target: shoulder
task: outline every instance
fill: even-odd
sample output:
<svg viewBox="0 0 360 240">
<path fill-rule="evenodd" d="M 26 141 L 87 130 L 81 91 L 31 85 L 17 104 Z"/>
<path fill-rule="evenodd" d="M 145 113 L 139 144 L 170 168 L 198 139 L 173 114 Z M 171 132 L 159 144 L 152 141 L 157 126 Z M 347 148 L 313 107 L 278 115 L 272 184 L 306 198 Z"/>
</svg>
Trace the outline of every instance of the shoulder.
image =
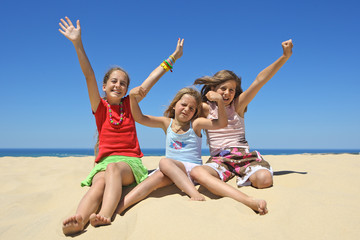
<svg viewBox="0 0 360 240">
<path fill-rule="evenodd" d="M 207 129 L 206 125 L 210 124 L 211 120 L 208 119 L 203 117 L 200 117 L 196 118 L 196 119 L 192 121 L 192 126 L 193 130 L 196 134 L 197 136 L 201 137 L 201 130 L 203 129 Z"/>
<path fill-rule="evenodd" d="M 97 108 L 95 112 L 93 110 L 93 114 L 97 115 L 98 114 L 105 109 L 106 109 L 107 105 L 107 102 L 102 98 L 101 97 Z"/>
<path fill-rule="evenodd" d="M 130 104 L 130 99 L 129 95 L 128 95 L 124 97 L 122 101 L 123 101 L 124 104 Z"/>
<path fill-rule="evenodd" d="M 169 127 L 171 123 L 172 119 L 164 116 L 160 116 L 162 117 L 155 117 L 157 118 L 159 122 L 161 122 L 162 127 L 161 127 L 166 134 L 167 130 Z"/>
</svg>

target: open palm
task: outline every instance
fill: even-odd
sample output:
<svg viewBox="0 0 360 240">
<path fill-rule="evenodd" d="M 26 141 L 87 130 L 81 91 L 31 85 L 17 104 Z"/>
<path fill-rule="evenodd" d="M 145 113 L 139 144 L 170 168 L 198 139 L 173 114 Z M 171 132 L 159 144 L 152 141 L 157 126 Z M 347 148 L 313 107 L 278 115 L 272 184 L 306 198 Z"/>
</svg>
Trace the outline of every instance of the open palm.
<svg viewBox="0 0 360 240">
<path fill-rule="evenodd" d="M 71 21 L 68 17 L 65 17 L 66 21 L 62 19 L 60 19 L 61 23 L 60 21 L 59 26 L 62 28 L 58 30 L 61 32 L 59 33 L 61 33 L 67 38 L 71 41 L 74 42 L 80 39 L 81 35 L 81 31 L 80 24 L 79 20 L 77 20 L 77 24 L 76 29 L 74 26 Z"/>
</svg>

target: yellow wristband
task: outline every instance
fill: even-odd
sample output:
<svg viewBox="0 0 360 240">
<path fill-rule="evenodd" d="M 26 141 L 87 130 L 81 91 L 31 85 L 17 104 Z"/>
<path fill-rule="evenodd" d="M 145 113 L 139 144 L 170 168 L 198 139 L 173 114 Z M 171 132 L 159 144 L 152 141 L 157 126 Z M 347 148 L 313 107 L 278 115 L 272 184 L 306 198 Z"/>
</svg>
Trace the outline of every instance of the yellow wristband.
<svg viewBox="0 0 360 240">
<path fill-rule="evenodd" d="M 175 64 L 176 60 L 173 55 L 171 55 L 168 57 L 172 59 Z"/>
<path fill-rule="evenodd" d="M 164 70 L 168 71 L 169 69 L 167 65 L 163 62 L 162 62 L 160 66 L 163 67 Z"/>
</svg>

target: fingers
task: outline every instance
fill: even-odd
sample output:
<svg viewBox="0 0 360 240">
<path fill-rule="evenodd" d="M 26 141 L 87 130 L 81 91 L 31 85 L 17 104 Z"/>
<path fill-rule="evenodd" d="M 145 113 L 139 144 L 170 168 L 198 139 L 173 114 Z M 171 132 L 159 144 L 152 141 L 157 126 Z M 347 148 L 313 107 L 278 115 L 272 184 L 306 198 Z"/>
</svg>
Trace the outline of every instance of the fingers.
<svg viewBox="0 0 360 240">
<path fill-rule="evenodd" d="M 282 46 L 285 47 L 291 47 L 292 49 L 293 46 L 292 39 L 289 39 L 289 40 L 282 42 Z"/>
<path fill-rule="evenodd" d="M 80 20 L 77 20 L 76 25 L 77 23 L 77 27 L 75 28 L 79 29 L 80 27 Z"/>
<path fill-rule="evenodd" d="M 61 23 L 59 23 L 59 25 L 65 32 L 67 28 Z M 63 20 L 62 18 L 61 20 Z M 59 28 L 59 30 L 60 30 L 60 29 Z"/>
<path fill-rule="evenodd" d="M 131 90 L 130 93 L 135 96 L 145 97 L 147 93 L 145 89 L 143 87 L 139 86 L 140 87 L 136 87 Z"/>
<path fill-rule="evenodd" d="M 74 26 L 73 25 L 70 19 L 66 16 L 65 17 L 65 18 L 68 22 L 70 26 Z"/>
<path fill-rule="evenodd" d="M 180 42 L 180 46 L 183 47 L 184 41 L 184 40 L 183 38 Z M 180 38 L 179 37 L 179 39 L 180 39 Z"/>
<path fill-rule="evenodd" d="M 139 90 L 138 94 L 142 97 L 145 97 L 146 96 L 146 92 L 144 88 L 142 87 L 140 87 Z"/>
<path fill-rule="evenodd" d="M 73 24 L 70 19 L 66 16 L 65 18 L 67 21 L 67 22 L 63 19 L 61 17 L 60 21 L 61 21 L 59 24 L 60 27 L 65 31 L 68 29 L 66 28 L 73 27 Z M 80 22 L 81 21 L 77 20 L 77 28 L 80 28 Z"/>
<path fill-rule="evenodd" d="M 60 29 L 58 29 L 60 33 L 64 35 L 65 37 L 65 32 Z"/>
<path fill-rule="evenodd" d="M 183 47 L 184 39 L 178 38 L 177 46 L 179 47 Z"/>
<path fill-rule="evenodd" d="M 63 19 L 61 18 L 60 20 L 63 25 L 67 28 L 69 27 L 68 23 Z M 65 16 L 65 18 L 66 18 L 66 17 Z"/>
</svg>

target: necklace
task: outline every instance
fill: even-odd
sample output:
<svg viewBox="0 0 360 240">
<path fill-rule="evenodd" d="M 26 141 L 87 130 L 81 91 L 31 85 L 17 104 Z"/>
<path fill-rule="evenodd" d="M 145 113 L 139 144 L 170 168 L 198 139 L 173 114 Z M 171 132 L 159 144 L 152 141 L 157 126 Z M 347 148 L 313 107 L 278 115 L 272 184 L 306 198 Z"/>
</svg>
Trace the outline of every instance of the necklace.
<svg viewBox="0 0 360 240">
<path fill-rule="evenodd" d="M 111 123 L 112 124 L 117 126 L 121 124 L 123 121 L 123 114 L 124 116 L 123 109 L 123 102 L 121 101 L 119 105 L 120 107 L 120 118 L 119 122 L 116 122 L 116 121 L 112 119 L 112 112 L 110 104 L 109 104 L 107 100 L 106 102 L 108 106 L 109 114 L 109 119 Z"/>
</svg>

